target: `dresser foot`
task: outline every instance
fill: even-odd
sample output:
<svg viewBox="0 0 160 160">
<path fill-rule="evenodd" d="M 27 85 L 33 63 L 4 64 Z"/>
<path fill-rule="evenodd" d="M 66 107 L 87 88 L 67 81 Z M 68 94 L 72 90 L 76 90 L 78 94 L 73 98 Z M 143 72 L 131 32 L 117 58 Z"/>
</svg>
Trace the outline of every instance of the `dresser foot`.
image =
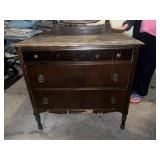
<svg viewBox="0 0 160 160">
<path fill-rule="evenodd" d="M 37 113 L 35 115 L 36 122 L 38 123 L 38 129 L 43 130 L 43 125 L 42 127 L 40 115 L 41 114 Z"/>
<path fill-rule="evenodd" d="M 120 128 L 123 129 L 125 128 L 125 123 L 127 116 L 127 115 L 123 113 L 122 116 L 122 122 Z"/>
</svg>

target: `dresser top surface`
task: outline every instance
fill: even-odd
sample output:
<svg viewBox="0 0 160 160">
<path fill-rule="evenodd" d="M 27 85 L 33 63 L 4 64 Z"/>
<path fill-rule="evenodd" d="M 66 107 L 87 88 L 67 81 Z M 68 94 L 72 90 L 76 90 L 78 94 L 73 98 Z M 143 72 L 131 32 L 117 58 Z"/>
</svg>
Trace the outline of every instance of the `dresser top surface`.
<svg viewBox="0 0 160 160">
<path fill-rule="evenodd" d="M 140 45 L 144 44 L 140 41 L 124 34 L 115 33 L 113 34 L 107 34 L 89 35 L 58 35 L 60 36 L 54 35 L 42 35 L 36 36 L 26 40 L 20 42 L 15 44 L 14 46 L 17 47 L 58 47 L 85 47 L 89 46 L 90 47 L 94 46 L 99 47 L 118 46 L 135 45 Z"/>
</svg>

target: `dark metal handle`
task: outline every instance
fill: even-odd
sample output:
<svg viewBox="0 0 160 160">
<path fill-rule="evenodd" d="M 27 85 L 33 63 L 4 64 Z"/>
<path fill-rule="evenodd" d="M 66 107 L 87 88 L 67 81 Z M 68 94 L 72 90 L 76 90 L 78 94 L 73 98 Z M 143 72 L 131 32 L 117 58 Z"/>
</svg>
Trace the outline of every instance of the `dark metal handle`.
<svg viewBox="0 0 160 160">
<path fill-rule="evenodd" d="M 118 81 L 118 73 L 113 73 L 112 78 L 114 82 Z"/>
<path fill-rule="evenodd" d="M 116 56 L 117 58 L 121 58 L 122 57 L 121 53 L 117 53 Z"/>
<path fill-rule="evenodd" d="M 75 56 L 74 55 L 74 60 L 77 61 L 79 60 L 79 57 Z"/>
<path fill-rule="evenodd" d="M 46 97 L 45 96 L 42 100 L 42 103 L 45 105 L 47 105 L 49 102 L 48 98 Z"/>
<path fill-rule="evenodd" d="M 110 101 L 112 105 L 115 105 L 117 100 L 116 97 L 111 97 Z"/>
<path fill-rule="evenodd" d="M 36 54 L 34 54 L 34 59 L 37 59 L 38 57 L 38 55 Z"/>
<path fill-rule="evenodd" d="M 45 80 L 44 81 L 44 76 L 40 74 L 39 76 L 38 74 L 38 81 L 39 83 L 43 83 Z"/>
</svg>

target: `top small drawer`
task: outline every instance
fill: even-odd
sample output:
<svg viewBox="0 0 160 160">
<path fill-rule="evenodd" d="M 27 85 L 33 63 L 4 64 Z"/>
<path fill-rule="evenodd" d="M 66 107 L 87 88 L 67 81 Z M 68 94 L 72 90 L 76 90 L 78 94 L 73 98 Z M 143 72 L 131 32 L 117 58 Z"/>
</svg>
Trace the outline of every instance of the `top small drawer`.
<svg viewBox="0 0 160 160">
<path fill-rule="evenodd" d="M 27 62 L 46 61 L 100 61 L 98 60 L 105 61 L 114 61 L 112 60 L 119 61 L 131 61 L 132 59 L 132 50 L 134 49 L 104 49 L 102 50 L 71 50 L 61 51 L 37 50 L 22 50 L 22 53 L 24 61 Z"/>
</svg>

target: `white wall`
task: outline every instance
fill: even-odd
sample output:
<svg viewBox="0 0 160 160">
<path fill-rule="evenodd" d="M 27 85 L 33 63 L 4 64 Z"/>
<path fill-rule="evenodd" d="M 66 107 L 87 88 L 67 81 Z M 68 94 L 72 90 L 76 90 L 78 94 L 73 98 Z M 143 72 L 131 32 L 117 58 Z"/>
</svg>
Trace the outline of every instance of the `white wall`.
<svg viewBox="0 0 160 160">
<path fill-rule="evenodd" d="M 121 26 L 125 20 L 110 20 L 110 21 L 112 28 L 115 28 Z M 103 24 L 105 23 L 105 20 L 101 20 L 95 24 L 88 24 L 90 25 Z M 133 28 L 128 31 L 125 31 L 126 34 L 132 35 L 133 29 Z"/>
<path fill-rule="evenodd" d="M 112 20 L 110 21 L 113 28 L 115 28 L 122 25 L 125 20 Z M 124 32 L 127 34 L 132 35 L 133 29 L 134 28 L 130 29 L 131 30 Z"/>
</svg>

